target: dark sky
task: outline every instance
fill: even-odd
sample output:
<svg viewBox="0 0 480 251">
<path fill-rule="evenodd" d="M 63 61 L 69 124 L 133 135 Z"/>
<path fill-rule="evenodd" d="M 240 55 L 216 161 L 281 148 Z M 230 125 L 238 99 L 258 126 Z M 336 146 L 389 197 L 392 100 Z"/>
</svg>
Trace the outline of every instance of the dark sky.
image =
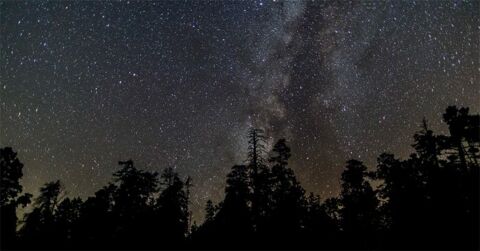
<svg viewBox="0 0 480 251">
<path fill-rule="evenodd" d="M 245 161 L 246 133 L 250 126 L 264 128 L 271 140 L 286 137 L 292 149 L 291 165 L 305 188 L 326 198 L 338 194 L 340 172 L 347 158 L 358 158 L 373 167 L 378 154 L 387 150 L 406 158 L 411 151 L 412 136 L 425 115 L 436 132 L 446 132 L 440 117 L 447 105 L 469 106 L 474 113 L 480 111 L 479 22 L 479 1 L 285 1 L 15 1 L 0 2 L 1 38 L 0 65 L 0 146 L 13 146 L 25 165 L 23 183 L 26 191 L 34 193 L 47 181 L 61 179 L 70 195 L 86 198 L 108 182 L 119 167 L 117 161 L 132 158 L 140 168 L 159 171 L 171 165 L 183 175 L 191 175 L 194 182 L 192 205 L 196 219 L 201 219 L 205 201 L 210 198 L 217 202 L 222 198 L 225 177 L 231 166 Z"/>
</svg>

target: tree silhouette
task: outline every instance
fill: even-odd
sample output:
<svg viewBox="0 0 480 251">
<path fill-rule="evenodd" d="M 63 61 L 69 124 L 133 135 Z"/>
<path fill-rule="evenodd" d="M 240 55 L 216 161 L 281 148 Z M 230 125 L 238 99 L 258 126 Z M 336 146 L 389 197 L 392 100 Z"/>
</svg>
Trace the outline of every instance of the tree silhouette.
<svg viewBox="0 0 480 251">
<path fill-rule="evenodd" d="M 22 168 L 23 170 L 23 165 L 17 157 L 17 153 L 13 151 L 13 149 L 9 147 L 0 148 L 0 217 L 1 221 L 0 226 L 1 240 L 1 248 L 13 248 L 16 244 L 17 239 L 16 234 L 17 217 L 16 210 L 19 205 L 25 206 L 30 203 L 31 194 L 25 194 L 18 196 L 24 188 L 20 184 L 20 180 L 23 175 Z"/>
<path fill-rule="evenodd" d="M 329 198 L 322 204 L 319 196 L 312 193 L 310 193 L 306 200 L 306 210 L 304 218 L 304 227 L 303 236 L 299 239 L 304 243 L 304 247 L 311 249 L 339 249 L 339 227 L 339 215 L 338 217 L 339 201 L 335 198 Z"/>
<path fill-rule="evenodd" d="M 129 244 L 128 238 L 141 239 L 148 234 L 149 227 L 152 222 L 149 218 L 153 215 L 150 205 L 154 200 L 154 196 L 158 189 L 158 173 L 145 171 L 136 169 L 132 160 L 118 162 L 123 167 L 113 175 L 117 186 L 114 195 L 114 204 L 112 209 L 113 213 L 116 218 L 117 229 L 116 233 L 119 243 L 124 246 Z"/>
<path fill-rule="evenodd" d="M 2 185 L 0 189 L 0 205 L 3 206 L 10 204 L 15 203 L 17 198 L 18 194 L 22 192 L 22 187 L 19 181 L 23 175 L 22 168 L 23 170 L 23 165 L 17 157 L 17 153 L 13 151 L 10 147 L 0 148 L 0 177 Z"/>
<path fill-rule="evenodd" d="M 341 217 L 341 227 L 350 246 L 346 248 L 371 248 L 372 246 L 371 240 L 376 234 L 378 218 L 377 217 L 376 211 L 378 204 L 378 200 L 374 191 L 366 179 L 367 175 L 367 169 L 362 162 L 355 160 L 349 160 L 341 178 L 342 182 L 342 189 L 340 201 L 341 205 L 340 213 Z"/>
<path fill-rule="evenodd" d="M 218 210 L 218 209 L 213 203 L 211 200 L 208 200 L 206 204 L 205 212 L 206 211 L 205 223 L 211 222 L 213 221 Z"/>
<path fill-rule="evenodd" d="M 263 129 L 251 128 L 248 133 L 248 167 L 250 171 L 249 180 L 250 180 L 251 198 L 251 204 L 252 224 L 255 231 L 258 227 L 262 228 L 267 216 L 267 211 L 270 205 L 269 205 L 271 193 L 270 188 L 270 170 L 266 167 L 264 158 L 266 141 Z"/>
<path fill-rule="evenodd" d="M 328 198 L 322 202 L 319 196 L 311 193 L 307 197 L 289 164 L 291 152 L 285 139 L 279 139 L 272 148 L 267 163 L 263 130 L 250 129 L 247 165 L 234 165 L 226 177 L 225 198 L 216 205 L 210 200 L 206 203 L 204 224 L 191 223 L 191 213 L 189 209 L 190 191 L 193 183 L 189 176 L 183 180 L 173 167 L 167 168 L 160 174 L 135 168 L 132 160 L 118 162 L 121 168 L 113 174 L 113 180 L 84 201 L 79 198 L 68 198 L 60 180 L 50 182 L 41 187 L 30 211 L 26 213 L 20 225 L 17 221 L 16 208 L 30 203 L 31 194 L 22 194 L 20 182 L 23 165 L 10 147 L 0 149 L 0 178 L 1 248 L 17 249 L 217 249 L 293 249 L 478 249 L 480 180 L 478 163 L 480 122 L 479 115 L 471 115 L 468 108 L 450 106 L 442 117 L 449 127 L 450 135 L 437 135 L 429 128 L 426 119 L 422 121 L 421 129 L 414 134 L 412 147 L 416 151 L 403 160 L 388 152 L 378 155 L 376 169 L 370 172 L 360 160 L 349 160 L 341 176 L 341 191 L 339 196 Z M 370 183 L 372 178 L 378 185 L 375 189 Z"/>
<path fill-rule="evenodd" d="M 442 238 L 441 245 L 451 248 L 459 247 L 464 248 L 478 248 L 479 225 L 478 227 L 479 217 L 479 172 L 478 155 L 480 140 L 480 115 L 469 115 L 469 108 L 462 108 L 458 109 L 454 106 L 449 106 L 443 115 L 443 119 L 449 126 L 450 135 L 446 141 L 449 142 L 450 150 L 447 149 L 447 160 L 443 162 L 435 177 L 437 181 L 432 189 L 432 203 L 435 208 L 441 206 L 436 215 L 438 218 L 442 217 L 442 222 L 446 229 L 438 228 L 436 235 Z M 449 236 L 447 229 L 457 229 Z M 445 215 L 452 215 L 452 217 L 445 217 Z M 458 240 L 463 244 L 459 245 Z"/>
<path fill-rule="evenodd" d="M 71 244 L 73 243 L 73 239 L 76 234 L 77 226 L 80 219 L 81 207 L 83 203 L 80 198 L 69 199 L 71 198 L 66 198 L 61 202 L 59 203 L 55 213 L 55 232 L 56 238 L 62 248 L 75 248 Z"/>
<path fill-rule="evenodd" d="M 78 221 L 76 235 L 72 237 L 77 247 L 82 248 L 93 248 L 93 247 L 101 249 L 111 248 L 116 238 L 116 224 L 117 224 L 113 209 L 114 208 L 117 186 L 111 183 L 98 191 L 97 191 L 93 197 L 89 197 L 82 205 L 80 211 L 80 218 Z"/>
<path fill-rule="evenodd" d="M 39 196 L 35 199 L 34 204 L 35 207 L 32 212 L 25 215 L 24 224 L 20 233 L 23 240 L 28 246 L 30 248 L 49 248 L 53 243 L 58 241 L 57 237 L 58 233 L 55 219 L 57 207 L 64 194 L 63 187 L 59 180 L 50 182 L 41 187 Z"/>
<path fill-rule="evenodd" d="M 468 109 L 463 108 L 459 110 L 455 107 L 448 107 L 443 119 L 449 124 L 450 136 L 436 135 L 429 129 L 425 118 L 422 124 L 422 129 L 414 135 L 414 147 L 416 151 L 408 160 L 402 161 L 397 159 L 391 154 L 382 154 L 378 159 L 376 178 L 382 181 L 379 191 L 380 196 L 385 202 L 380 209 L 385 221 L 387 246 L 391 248 L 456 248 L 469 249 L 478 247 L 478 233 L 478 166 L 473 155 L 468 157 L 464 149 L 465 141 L 471 147 L 478 149 L 475 131 L 479 131 L 479 125 L 471 121 L 478 121 L 478 115 L 468 115 Z"/>
<path fill-rule="evenodd" d="M 463 166 L 466 166 L 466 153 L 463 142 L 468 135 L 475 135 L 479 133 L 477 131 L 476 133 L 470 128 L 471 124 L 468 114 L 469 110 L 468 108 L 463 108 L 459 109 L 455 106 L 449 106 L 443 116 L 444 121 L 448 124 L 451 137 L 450 137 L 452 145 L 455 147 L 458 152 L 458 156 L 460 160 L 460 164 Z M 476 128 L 474 124 L 472 128 Z M 467 133 L 471 131 L 471 134 Z"/>
<path fill-rule="evenodd" d="M 275 239 L 280 241 L 284 240 L 288 240 L 288 237 L 293 238 L 298 238 L 303 225 L 305 205 L 305 192 L 296 178 L 292 169 L 288 167 L 288 160 L 291 156 L 290 149 L 286 144 L 286 139 L 280 139 L 274 146 L 269 161 L 272 165 L 269 184 L 270 188 L 271 198 L 262 198 L 268 200 L 268 210 L 266 224 L 263 234 L 268 236 L 271 242 Z"/>
<path fill-rule="evenodd" d="M 420 178 L 422 174 L 418 168 L 418 159 L 415 154 L 410 160 L 403 162 L 395 158 L 394 154 L 383 153 L 377 158 L 378 166 L 377 164 L 376 178 L 382 181 L 379 190 L 379 197 L 384 202 L 379 210 L 382 216 L 383 226 L 387 232 L 385 238 L 387 243 L 393 247 L 402 248 L 406 248 L 414 243 L 418 243 L 421 238 L 423 230 L 420 226 L 425 224 L 425 218 L 428 212 L 425 208 L 419 205 L 426 205 L 426 191 L 424 181 Z M 410 228 L 414 225 L 418 227 L 415 229 Z"/>
<path fill-rule="evenodd" d="M 434 135 L 433 131 L 429 129 L 425 117 L 422 121 L 422 130 L 414 134 L 414 139 L 415 143 L 412 145 L 415 149 L 420 158 L 426 162 L 422 164 L 428 165 L 432 168 L 438 167 L 438 158 L 441 153 L 441 148 L 439 144 L 438 137 Z"/>
<path fill-rule="evenodd" d="M 187 234 L 189 218 L 188 199 L 188 187 L 185 182 L 180 179 L 179 175 L 175 172 L 173 168 L 169 167 L 161 174 L 161 183 L 164 187 L 157 201 L 158 215 L 161 219 L 159 221 L 161 225 L 160 233 L 168 247 L 182 246 L 184 242 Z"/>
<path fill-rule="evenodd" d="M 249 175 L 247 167 L 243 165 L 235 165 L 227 176 L 225 192 L 225 198 L 217 214 L 216 220 L 218 221 L 218 226 L 222 234 L 222 238 L 233 241 L 251 236 L 253 232 L 252 217 L 250 209 L 250 197 L 251 195 L 249 185 Z"/>
</svg>

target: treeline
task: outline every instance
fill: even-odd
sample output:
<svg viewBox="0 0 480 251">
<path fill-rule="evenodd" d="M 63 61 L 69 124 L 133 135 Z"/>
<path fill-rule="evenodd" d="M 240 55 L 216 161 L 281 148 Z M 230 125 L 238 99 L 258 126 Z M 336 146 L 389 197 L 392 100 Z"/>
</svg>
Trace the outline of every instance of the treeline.
<svg viewBox="0 0 480 251">
<path fill-rule="evenodd" d="M 341 177 L 342 187 L 340 196 L 322 201 L 317 195 L 306 193 L 288 165 L 290 150 L 285 139 L 278 140 L 270 152 L 266 152 L 263 132 L 259 129 L 251 129 L 249 133 L 248 161 L 243 165 L 234 165 L 227 176 L 224 200 L 216 204 L 209 200 L 206 205 L 205 222 L 199 226 L 191 223 L 189 205 L 191 178 L 181 178 L 171 167 L 161 173 L 145 171 L 136 168 L 131 160 L 120 162 L 121 169 L 113 174 L 113 181 L 85 200 L 66 197 L 61 181 L 46 183 L 34 200 L 30 194 L 22 194 L 21 178 L 23 165 L 10 147 L 0 148 L 1 192 L 0 202 L 1 218 L 1 246 L 8 249 L 260 249 L 479 249 L 479 181 L 480 115 L 470 115 L 468 108 L 446 108 L 443 118 L 449 128 L 449 135 L 436 135 L 429 129 L 426 120 L 414 137 L 414 151 L 408 159 L 402 160 L 389 153 L 378 156 L 376 169 L 370 172 L 360 160 L 348 160 Z M 31 203 L 34 208 L 21 219 L 17 219 L 16 210 Z M 374 180 L 381 184 L 377 188 L 370 185 Z"/>
</svg>

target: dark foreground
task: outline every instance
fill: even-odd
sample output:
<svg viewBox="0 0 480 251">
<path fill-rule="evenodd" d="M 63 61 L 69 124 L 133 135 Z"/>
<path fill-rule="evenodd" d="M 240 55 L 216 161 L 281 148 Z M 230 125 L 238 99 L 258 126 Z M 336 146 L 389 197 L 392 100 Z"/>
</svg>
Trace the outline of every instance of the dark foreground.
<svg viewBox="0 0 480 251">
<path fill-rule="evenodd" d="M 429 129 L 426 120 L 413 138 L 414 153 L 407 159 L 399 159 L 389 153 L 380 154 L 375 171 L 369 171 L 359 160 L 348 160 L 341 178 L 342 190 L 340 196 L 322 201 L 318 196 L 306 193 L 289 167 L 290 149 L 284 139 L 279 139 L 270 153 L 265 152 L 263 131 L 253 128 L 248 135 L 250 145 L 247 165 L 234 165 L 226 178 L 225 199 L 216 205 L 210 201 L 206 204 L 206 221 L 200 225 L 190 222 L 189 197 L 192 180 L 182 178 L 170 167 L 160 174 L 137 169 L 131 160 L 118 162 L 123 167 L 114 174 L 112 182 L 84 201 L 79 198 L 67 198 L 60 180 L 47 183 L 40 190 L 40 195 L 32 200 L 31 194 L 22 194 L 21 179 L 23 165 L 12 148 L 0 148 L 1 192 L 0 202 L 1 218 L 1 249 L 261 249 L 479 249 L 479 177 L 480 122 L 479 115 L 470 115 L 468 108 L 448 107 L 442 118 L 449 127 L 450 135 L 437 135 Z M 17 209 L 31 203 L 34 209 L 19 220 L 16 215 Z M 371 186 L 373 180 L 382 184 L 378 189 Z"/>
</svg>

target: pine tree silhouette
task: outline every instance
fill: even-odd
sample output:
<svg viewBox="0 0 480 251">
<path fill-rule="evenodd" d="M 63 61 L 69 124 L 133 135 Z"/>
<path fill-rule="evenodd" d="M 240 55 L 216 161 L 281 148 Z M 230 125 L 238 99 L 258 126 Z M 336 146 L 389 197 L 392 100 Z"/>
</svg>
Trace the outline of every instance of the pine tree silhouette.
<svg viewBox="0 0 480 251">
<path fill-rule="evenodd" d="M 270 171 L 266 166 L 264 157 L 266 153 L 265 145 L 266 143 L 263 129 L 251 128 L 248 133 L 248 167 L 250 170 L 250 178 L 249 176 L 251 191 L 251 211 L 253 228 L 255 232 L 264 223 L 266 216 L 266 211 L 269 206 L 269 197 L 272 193 L 269 191 L 270 185 Z"/>
<path fill-rule="evenodd" d="M 22 192 L 23 188 L 20 184 L 20 180 L 23 175 L 23 165 L 17 157 L 17 153 L 13 151 L 13 149 L 9 147 L 0 148 L 0 226 L 0 237 L 1 241 L 0 248 L 3 249 L 7 248 L 10 249 L 18 246 L 17 239 L 16 228 L 18 219 L 17 218 L 16 210 L 19 205 L 25 207 L 30 202 L 32 195 L 27 193 L 20 196 L 18 195 Z"/>
<path fill-rule="evenodd" d="M 288 160 L 291 156 L 290 149 L 286 144 L 286 139 L 281 139 L 274 145 L 269 161 L 272 165 L 270 176 L 270 189 L 271 197 L 263 198 L 268 201 L 268 211 L 265 217 L 267 218 L 265 223 L 264 229 L 258 229 L 264 232 L 259 235 L 264 235 L 268 242 L 277 241 L 278 246 L 290 238 L 297 239 L 300 237 L 303 224 L 306 207 L 305 192 L 296 178 L 292 169 L 288 167 Z"/>
<path fill-rule="evenodd" d="M 34 204 L 35 208 L 32 212 L 25 215 L 24 225 L 23 226 L 20 233 L 23 241 L 28 244 L 27 248 L 35 248 L 48 249 L 58 245 L 57 240 L 57 228 L 55 220 L 57 207 L 64 195 L 63 186 L 58 179 L 57 181 L 49 182 L 40 188 L 40 195 L 35 200 Z"/>
<path fill-rule="evenodd" d="M 340 211 L 341 221 L 341 225 L 347 244 L 346 248 L 373 248 L 372 238 L 377 234 L 378 222 L 377 210 L 378 204 L 378 200 L 375 192 L 366 179 L 367 175 L 367 169 L 362 162 L 355 160 L 349 160 L 345 170 L 342 174 L 342 190 L 340 199 L 341 207 Z"/>
<path fill-rule="evenodd" d="M 157 211 L 159 219 L 159 224 L 161 224 L 158 231 L 164 242 L 164 245 L 170 248 L 181 248 L 184 244 L 188 229 L 189 216 L 188 201 L 188 187 L 185 182 L 180 179 L 179 175 L 175 172 L 173 168 L 170 167 L 165 169 L 161 175 L 161 183 L 164 188 L 157 200 Z"/>
<path fill-rule="evenodd" d="M 322 201 L 319 196 L 311 193 L 307 197 L 289 164 L 291 152 L 285 139 L 278 139 L 266 161 L 265 137 L 262 130 L 250 129 L 247 165 L 234 165 L 226 179 L 225 198 L 217 204 L 207 200 L 205 220 L 201 226 L 192 221 L 189 208 L 190 192 L 193 183 L 190 177 L 184 179 L 172 168 L 167 168 L 160 174 L 135 168 L 132 160 L 118 162 L 121 168 L 113 174 L 113 180 L 84 201 L 79 198 L 68 198 L 61 181 L 50 182 L 42 186 L 29 212 L 25 214 L 23 222 L 17 222 L 17 207 L 29 205 L 31 194 L 22 194 L 21 180 L 23 165 L 10 147 L 0 148 L 0 199 L 1 249 L 217 249 L 469 249 L 479 249 L 479 186 L 480 115 L 469 115 L 469 109 L 450 106 L 442 117 L 449 127 L 450 135 L 437 135 L 429 127 L 427 121 L 423 120 L 420 130 L 414 134 L 412 147 L 415 151 L 406 159 L 401 159 L 390 153 L 383 153 L 378 157 L 376 171 L 367 171 L 367 167 L 359 160 L 349 160 L 341 176 L 342 189 L 340 195 Z M 372 178 L 379 184 L 375 189 L 369 184 Z"/>
</svg>

